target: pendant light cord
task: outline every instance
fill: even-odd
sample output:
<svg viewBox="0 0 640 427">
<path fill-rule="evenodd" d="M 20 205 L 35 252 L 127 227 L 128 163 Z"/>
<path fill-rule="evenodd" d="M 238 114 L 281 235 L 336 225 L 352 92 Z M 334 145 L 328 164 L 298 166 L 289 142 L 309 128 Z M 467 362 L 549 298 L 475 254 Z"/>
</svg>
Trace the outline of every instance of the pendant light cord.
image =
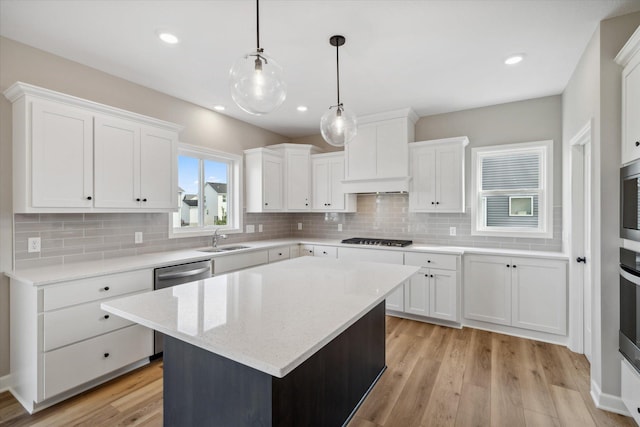
<svg viewBox="0 0 640 427">
<path fill-rule="evenodd" d="M 256 0 L 256 21 L 257 35 L 256 33 L 257 51 L 261 53 L 260 42 L 260 32 L 259 34 L 260 29 L 259 10 L 259 0 Z"/>
<path fill-rule="evenodd" d="M 337 84 L 337 104 L 338 110 L 340 107 L 340 85 L 339 64 L 339 45 L 340 44 L 336 43 L 336 64 Z"/>
</svg>

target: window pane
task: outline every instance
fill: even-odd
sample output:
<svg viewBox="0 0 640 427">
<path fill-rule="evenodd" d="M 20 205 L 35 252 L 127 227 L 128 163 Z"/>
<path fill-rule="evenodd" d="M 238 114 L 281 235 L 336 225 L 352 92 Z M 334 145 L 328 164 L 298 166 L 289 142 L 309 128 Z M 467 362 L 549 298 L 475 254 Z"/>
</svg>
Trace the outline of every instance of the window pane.
<svg viewBox="0 0 640 427">
<path fill-rule="evenodd" d="M 199 169 L 199 159 L 186 156 L 178 156 L 178 200 L 180 208 L 178 212 L 174 214 L 174 220 L 173 224 L 175 228 L 180 227 L 199 227 L 198 201 Z"/>
<path fill-rule="evenodd" d="M 525 153 L 521 154 L 497 155 L 482 158 L 482 190 L 517 189 L 532 189 L 540 187 L 539 180 L 540 170 L 539 172 L 540 154 Z"/>
<path fill-rule="evenodd" d="M 485 226 L 492 227 L 518 227 L 537 228 L 539 222 L 538 195 L 518 195 L 511 196 L 520 198 L 529 197 L 533 197 L 533 210 L 532 215 L 510 215 L 509 195 L 491 196 L 483 197 L 484 210 L 485 214 Z"/>
<path fill-rule="evenodd" d="M 205 226 L 222 225 L 227 225 L 228 211 L 227 198 L 229 165 L 223 162 L 204 160 L 204 174 L 205 178 L 204 193 L 204 202 L 203 206 L 204 212 L 204 220 Z"/>
</svg>

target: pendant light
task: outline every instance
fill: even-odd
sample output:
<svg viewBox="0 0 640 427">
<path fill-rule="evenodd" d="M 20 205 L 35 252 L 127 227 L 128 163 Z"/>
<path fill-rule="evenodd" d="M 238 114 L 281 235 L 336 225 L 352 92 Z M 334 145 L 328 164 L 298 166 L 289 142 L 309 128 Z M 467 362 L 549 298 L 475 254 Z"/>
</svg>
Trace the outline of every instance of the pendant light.
<svg viewBox="0 0 640 427">
<path fill-rule="evenodd" d="M 256 0 L 257 36 L 257 48 L 237 60 L 230 70 L 230 86 L 232 99 L 242 109 L 250 114 L 259 115 L 267 114 L 278 108 L 284 101 L 286 97 L 286 85 L 284 81 L 282 68 L 275 60 L 264 53 L 264 49 L 260 47 L 259 18 L 259 0 Z"/>
<path fill-rule="evenodd" d="M 339 147 L 343 146 L 353 139 L 357 133 L 357 123 L 356 116 L 348 110 L 346 110 L 340 100 L 339 67 L 339 46 L 344 45 L 346 40 L 344 36 L 339 35 L 335 35 L 330 38 L 330 44 L 336 47 L 337 93 L 337 104 L 330 107 L 328 111 L 322 116 L 320 124 L 321 133 L 325 141 L 331 145 Z"/>
</svg>

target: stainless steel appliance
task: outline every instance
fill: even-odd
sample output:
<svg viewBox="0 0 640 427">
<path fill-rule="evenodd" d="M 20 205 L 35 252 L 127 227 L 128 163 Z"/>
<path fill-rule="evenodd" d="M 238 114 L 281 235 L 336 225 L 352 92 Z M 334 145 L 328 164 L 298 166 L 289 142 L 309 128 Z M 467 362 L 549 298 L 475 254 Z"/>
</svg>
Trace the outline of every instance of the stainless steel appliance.
<svg viewBox="0 0 640 427">
<path fill-rule="evenodd" d="M 171 266 L 154 269 L 154 290 L 161 289 L 178 285 L 211 277 L 212 267 L 213 260 L 201 261 Z M 152 358 L 158 358 L 163 352 L 163 334 L 156 331 L 154 333 L 154 355 Z"/>
<path fill-rule="evenodd" d="M 620 248 L 620 320 L 619 343 L 619 350 L 626 359 L 640 372 L 640 253 L 623 248 Z"/>
<path fill-rule="evenodd" d="M 620 176 L 621 181 L 620 196 L 621 200 L 620 211 L 620 237 L 631 240 L 640 241 L 640 160 L 621 168 Z"/>
<path fill-rule="evenodd" d="M 410 240 L 396 240 L 386 239 L 368 238 L 364 238 L 356 237 L 342 240 L 341 243 L 348 244 L 373 245 L 383 246 L 398 247 L 403 247 L 411 245 L 413 242 Z"/>
</svg>

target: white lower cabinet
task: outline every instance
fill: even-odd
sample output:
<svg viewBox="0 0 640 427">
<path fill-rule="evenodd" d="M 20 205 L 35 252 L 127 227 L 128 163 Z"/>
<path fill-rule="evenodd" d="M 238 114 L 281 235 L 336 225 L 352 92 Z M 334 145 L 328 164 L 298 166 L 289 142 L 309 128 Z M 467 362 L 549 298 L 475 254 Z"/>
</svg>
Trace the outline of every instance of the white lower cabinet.
<svg viewBox="0 0 640 427">
<path fill-rule="evenodd" d="M 255 251 L 243 253 L 230 254 L 214 258 L 212 262 L 213 268 L 213 274 L 217 275 L 238 270 L 268 263 L 269 261 L 269 251 L 265 250 L 260 251 Z"/>
<path fill-rule="evenodd" d="M 314 246 L 313 249 L 313 256 L 320 257 L 333 258 L 337 258 L 337 247 L 325 246 Z"/>
<path fill-rule="evenodd" d="M 268 250 L 268 262 L 271 263 L 288 259 L 291 257 L 290 251 L 290 247 L 279 247 L 281 248 L 276 248 Z"/>
<path fill-rule="evenodd" d="M 464 266 L 465 275 L 464 286 L 464 314 L 466 318 L 566 336 L 567 312 L 567 288 L 566 261 L 536 258 L 472 255 L 466 255 Z"/>
<path fill-rule="evenodd" d="M 459 322 L 458 308 L 459 282 L 459 273 L 460 257 L 456 255 L 429 253 L 420 253 L 406 252 L 404 265 L 413 265 L 422 267 L 405 286 L 404 293 L 404 312 L 411 314 L 455 322 Z M 443 268 L 430 268 L 430 266 L 437 266 Z"/>
<path fill-rule="evenodd" d="M 100 309 L 100 303 L 114 297 L 153 290 L 153 270 L 146 269 L 58 283 L 40 287 L 12 279 L 10 291 L 10 360 L 12 380 L 12 392 L 29 412 L 45 407 L 48 399 L 57 399 L 75 394 L 100 381 L 110 378 L 109 374 L 132 367 L 153 354 L 153 331 L 110 314 Z"/>
<path fill-rule="evenodd" d="M 640 375 L 631 365 L 627 360 L 623 359 L 621 362 L 621 399 L 635 421 L 636 423 L 640 424 Z"/>
</svg>

